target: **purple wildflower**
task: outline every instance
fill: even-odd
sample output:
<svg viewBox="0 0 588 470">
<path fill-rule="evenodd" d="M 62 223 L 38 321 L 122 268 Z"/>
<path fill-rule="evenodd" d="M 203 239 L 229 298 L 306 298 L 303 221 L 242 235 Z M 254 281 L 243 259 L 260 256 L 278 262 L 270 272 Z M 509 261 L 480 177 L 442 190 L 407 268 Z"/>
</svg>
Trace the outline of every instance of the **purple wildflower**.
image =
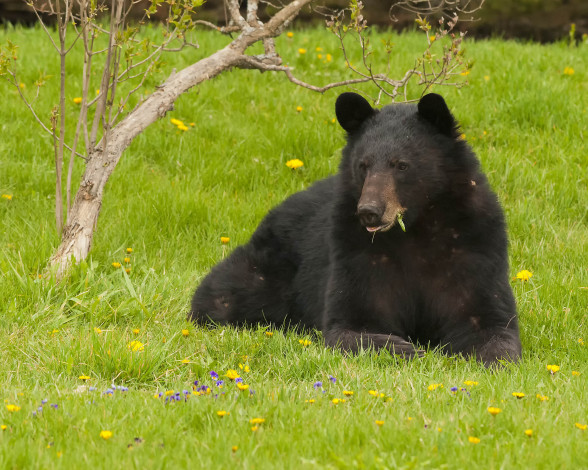
<svg viewBox="0 0 588 470">
<path fill-rule="evenodd" d="M 119 389 L 122 392 L 126 392 L 130 389 L 128 387 L 124 386 L 120 386 Z"/>
<path fill-rule="evenodd" d="M 219 376 L 218 375 L 215 371 L 210 371 L 210 375 L 214 380 L 218 380 Z"/>
<path fill-rule="evenodd" d="M 243 379 L 240 377 L 239 377 L 235 379 L 235 383 L 243 383 Z"/>
<path fill-rule="evenodd" d="M 186 390 L 182 390 L 184 391 L 182 392 L 185 396 L 190 394 L 190 391 Z"/>
<path fill-rule="evenodd" d="M 95 391 L 96 391 L 96 387 L 92 387 L 92 386 L 88 389 L 90 392 Z M 46 400 L 45 401 L 46 403 Z"/>
<path fill-rule="evenodd" d="M 451 392 L 456 393 L 458 390 L 458 388 L 454 386 L 455 387 L 451 387 L 450 390 Z"/>
<path fill-rule="evenodd" d="M 40 412 L 44 411 L 43 410 L 43 407 L 41 406 L 39 406 L 37 410 Z"/>
<path fill-rule="evenodd" d="M 58 404 L 51 404 L 50 406 L 55 409 L 58 409 Z"/>
<path fill-rule="evenodd" d="M 193 386 L 196 387 L 197 387 L 199 382 L 197 379 L 195 382 L 194 380 Z"/>
<path fill-rule="evenodd" d="M 336 383 L 337 379 L 334 376 L 330 375 L 329 374 L 329 379 L 332 383 Z"/>
<path fill-rule="evenodd" d="M 321 381 L 318 381 L 313 384 L 314 389 L 322 388 L 322 384 L 323 385 Z"/>
<path fill-rule="evenodd" d="M 223 385 L 224 383 L 224 381 L 223 380 L 219 380 L 216 382 L 216 386 L 219 387 Z"/>
<path fill-rule="evenodd" d="M 46 404 L 48 401 L 48 399 L 43 399 L 41 402 L 41 404 Z"/>
</svg>

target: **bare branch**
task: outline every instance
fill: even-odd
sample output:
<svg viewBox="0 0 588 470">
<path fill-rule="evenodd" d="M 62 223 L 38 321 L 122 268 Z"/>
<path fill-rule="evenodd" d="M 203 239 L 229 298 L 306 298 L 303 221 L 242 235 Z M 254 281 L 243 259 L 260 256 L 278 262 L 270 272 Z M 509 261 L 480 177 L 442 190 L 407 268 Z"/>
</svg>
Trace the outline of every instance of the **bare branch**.
<svg viewBox="0 0 588 470">
<path fill-rule="evenodd" d="M 227 0 L 226 2 L 231 18 L 231 24 L 235 24 L 240 27 L 241 30 L 245 30 L 248 25 L 247 23 L 240 13 L 239 8 L 239 4 L 238 0 Z"/>
<path fill-rule="evenodd" d="M 235 32 L 241 31 L 241 28 L 238 26 L 226 26 L 220 27 L 210 22 L 203 20 L 197 20 L 193 23 L 205 26 L 206 26 L 219 32 L 225 34 L 229 34 Z"/>
</svg>

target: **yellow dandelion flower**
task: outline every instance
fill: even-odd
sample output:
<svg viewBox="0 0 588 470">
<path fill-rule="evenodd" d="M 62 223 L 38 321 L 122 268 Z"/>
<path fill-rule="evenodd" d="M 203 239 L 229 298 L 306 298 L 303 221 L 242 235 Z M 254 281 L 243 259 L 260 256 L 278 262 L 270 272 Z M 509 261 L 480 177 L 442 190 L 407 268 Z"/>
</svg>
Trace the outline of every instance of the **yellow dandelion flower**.
<svg viewBox="0 0 588 470">
<path fill-rule="evenodd" d="M 234 380 L 240 377 L 237 371 L 235 370 L 227 370 L 226 375 L 226 377 L 230 379 L 230 380 Z"/>
<path fill-rule="evenodd" d="M 138 341 L 132 341 L 127 344 L 127 348 L 133 352 L 142 351 L 144 350 L 144 344 Z"/>
<path fill-rule="evenodd" d="M 524 398 L 525 394 L 521 392 L 513 392 L 512 395 L 513 396 L 517 398 L 518 399 Z"/>
<path fill-rule="evenodd" d="M 301 106 L 297 106 L 296 109 L 296 110 L 299 114 L 303 109 L 303 107 Z"/>
<path fill-rule="evenodd" d="M 588 427 L 588 425 L 587 424 L 583 424 L 576 422 L 575 425 L 578 429 L 582 430 L 586 430 Z"/>
<path fill-rule="evenodd" d="M 115 268 L 120 268 L 122 266 L 121 263 L 117 262 L 113 262 L 112 265 Z"/>
<path fill-rule="evenodd" d="M 10 412 L 16 412 L 20 410 L 21 408 L 20 406 L 12 404 L 8 404 L 4 406 L 6 407 L 6 409 Z"/>
<path fill-rule="evenodd" d="M 265 335 L 269 337 L 271 337 L 275 334 L 273 332 L 269 331 L 265 331 Z"/>
<path fill-rule="evenodd" d="M 584 341 L 583 338 L 579 338 L 578 341 L 578 342 L 580 345 L 584 345 Z"/>
<path fill-rule="evenodd" d="M 467 380 L 463 383 L 467 386 L 477 386 L 478 384 L 478 382 L 476 381 Z"/>
<path fill-rule="evenodd" d="M 329 62 L 333 59 L 332 58 L 331 54 L 327 54 L 326 57 L 326 61 Z"/>
<path fill-rule="evenodd" d="M 516 275 L 516 278 L 523 281 L 528 281 L 533 275 L 533 273 L 527 270 L 521 270 L 523 271 L 519 271 Z"/>
<path fill-rule="evenodd" d="M 288 38 L 292 38 L 294 35 L 294 33 L 290 31 L 289 32 L 288 31 L 286 35 Z"/>
<path fill-rule="evenodd" d="M 549 370 L 550 371 L 552 375 L 556 373 L 560 370 L 560 366 L 556 365 L 546 365 L 547 370 Z"/>
<path fill-rule="evenodd" d="M 19 88 L 22 89 L 26 88 L 26 85 L 23 83 L 19 83 Z"/>
<path fill-rule="evenodd" d="M 379 392 L 375 390 L 369 390 L 368 393 L 373 396 L 376 397 L 380 396 L 379 395 Z"/>
<path fill-rule="evenodd" d="M 224 244 L 228 244 L 230 240 L 230 238 L 228 237 L 220 237 L 221 243 Z"/>
<path fill-rule="evenodd" d="M 323 57 L 323 55 L 321 54 L 317 54 L 317 57 L 320 61 Z"/>
<path fill-rule="evenodd" d="M 302 48 L 299 48 L 298 51 L 298 53 L 302 55 L 306 53 L 307 52 L 306 49 Z"/>
<path fill-rule="evenodd" d="M 7 425 L 2 424 L 4 425 L 0 425 L 0 429 L 3 431 L 7 429 Z"/>
<path fill-rule="evenodd" d="M 488 407 L 487 410 L 491 415 L 495 416 L 499 414 L 499 413 L 503 410 L 497 407 Z"/>
<path fill-rule="evenodd" d="M 192 394 L 196 396 L 200 396 L 201 394 L 201 392 L 197 391 L 192 391 Z"/>
<path fill-rule="evenodd" d="M 86 375 L 82 375 L 78 377 L 80 378 L 78 379 L 86 381 L 91 379 L 91 377 Z"/>
<path fill-rule="evenodd" d="M 323 50 L 323 48 L 321 47 L 316 47 L 315 50 L 317 52 L 322 52 Z"/>
<path fill-rule="evenodd" d="M 128 253 L 132 253 L 133 251 L 133 249 L 129 247 L 129 248 L 126 249 L 127 254 Z"/>
<path fill-rule="evenodd" d="M 545 401 L 549 400 L 549 397 L 548 396 L 544 396 L 540 394 L 537 394 L 536 397 L 541 401 Z"/>
<path fill-rule="evenodd" d="M 224 410 L 220 410 L 216 412 L 217 416 L 221 417 L 221 418 L 225 416 L 230 414 L 230 413 Z"/>
<path fill-rule="evenodd" d="M 256 432 L 259 428 L 259 426 L 255 425 L 257 426 L 252 426 L 251 429 L 251 431 Z"/>
<path fill-rule="evenodd" d="M 436 40 L 436 36 L 435 35 L 431 35 L 430 37 L 429 35 L 429 39 L 431 43 L 435 41 Z"/>
<path fill-rule="evenodd" d="M 174 394 L 174 390 L 173 389 L 171 390 L 167 390 L 165 393 L 166 396 L 170 396 Z"/>
<path fill-rule="evenodd" d="M 125 257 L 124 260 L 125 263 L 130 263 L 131 259 L 129 257 Z"/>
<path fill-rule="evenodd" d="M 102 330 L 100 328 L 96 327 L 94 329 L 95 333 L 100 334 L 102 333 Z"/>
<path fill-rule="evenodd" d="M 190 332 L 188 329 L 182 329 L 181 334 L 185 337 L 189 336 Z"/>
<path fill-rule="evenodd" d="M 177 128 L 182 131 L 187 131 L 189 128 L 183 124 L 179 125 L 178 124 Z"/>
<path fill-rule="evenodd" d="M 244 391 L 248 389 L 249 389 L 249 385 L 241 383 L 237 383 L 237 387 L 240 391 Z"/>
<path fill-rule="evenodd" d="M 382 420 L 376 420 L 375 423 L 378 427 L 381 427 L 384 423 L 384 421 Z"/>
<path fill-rule="evenodd" d="M 264 418 L 253 418 L 251 419 L 250 419 L 249 423 L 253 425 L 257 425 L 262 424 L 266 421 L 265 420 Z"/>
<path fill-rule="evenodd" d="M 485 81 L 489 81 L 490 80 L 490 76 L 486 75 L 485 74 L 484 79 Z"/>
<path fill-rule="evenodd" d="M 183 359 L 181 362 L 184 364 L 189 364 L 190 362 L 191 361 L 187 358 Z"/>
<path fill-rule="evenodd" d="M 566 75 L 573 75 L 575 73 L 573 68 L 568 66 L 566 66 L 563 71 L 563 74 Z"/>
<path fill-rule="evenodd" d="M 409 421 L 409 422 L 413 420 L 415 418 L 409 417 L 407 417 L 407 421 Z"/>
<path fill-rule="evenodd" d="M 304 339 L 305 340 L 301 339 L 297 341 L 304 347 L 305 347 L 309 346 L 312 342 L 310 340 Z"/>
<path fill-rule="evenodd" d="M 102 430 L 100 433 L 100 437 L 105 440 L 106 440 L 110 439 L 113 435 L 113 433 L 111 431 L 107 430 Z"/>
<path fill-rule="evenodd" d="M 131 331 L 135 334 L 139 334 L 140 333 L 140 329 L 136 328 Z"/>
<path fill-rule="evenodd" d="M 336 405 L 342 402 L 342 400 L 337 398 L 333 398 L 335 399 L 332 399 L 332 403 Z"/>
<path fill-rule="evenodd" d="M 12 200 L 13 196 L 10 194 L 2 194 L 1 198 L 8 200 Z"/>
<path fill-rule="evenodd" d="M 80 97 L 76 97 L 72 99 L 75 104 L 80 104 L 82 102 L 82 98 Z"/>
<path fill-rule="evenodd" d="M 580 372 L 578 371 L 572 371 L 572 375 L 575 376 L 579 376 L 580 374 Z"/>
<path fill-rule="evenodd" d="M 179 120 L 180 119 L 171 118 L 170 121 L 173 125 L 177 126 L 184 125 L 183 121 Z"/>
<path fill-rule="evenodd" d="M 286 162 L 286 166 L 291 169 L 297 169 L 303 166 L 304 164 L 301 160 L 297 159 L 293 159 Z"/>
<path fill-rule="evenodd" d="M 431 391 L 436 390 L 438 388 L 443 388 L 443 384 L 439 383 L 433 383 L 428 386 L 428 390 Z"/>
<path fill-rule="evenodd" d="M 464 133 L 463 132 L 460 136 L 460 137 L 462 140 L 466 140 L 466 134 Z"/>
<path fill-rule="evenodd" d="M 130 274 L 131 270 L 131 268 L 126 268 L 125 271 L 127 274 Z"/>
<path fill-rule="evenodd" d="M 468 436 L 468 441 L 473 444 L 477 444 L 480 443 L 480 439 L 476 437 L 472 436 Z"/>
<path fill-rule="evenodd" d="M 192 121 L 189 125 L 192 127 L 195 127 L 195 123 L 193 122 Z"/>
<path fill-rule="evenodd" d="M 331 123 L 335 123 L 336 122 L 336 118 L 332 118 Z"/>
<path fill-rule="evenodd" d="M 465 70 L 461 72 L 460 75 L 462 76 L 466 76 L 470 74 L 470 70 Z"/>
<path fill-rule="evenodd" d="M 236 452 L 238 450 L 238 446 L 232 446 L 231 450 L 233 451 L 231 452 Z"/>
<path fill-rule="evenodd" d="M 524 432 L 528 437 L 532 437 L 533 433 L 533 430 L 531 429 L 526 429 Z"/>
<path fill-rule="evenodd" d="M 311 404 L 315 403 L 315 399 L 308 399 L 310 400 L 305 400 L 305 403 L 309 403 Z"/>
<path fill-rule="evenodd" d="M 345 390 L 343 390 L 343 394 L 346 396 L 351 396 L 355 393 L 353 391 Z"/>
</svg>

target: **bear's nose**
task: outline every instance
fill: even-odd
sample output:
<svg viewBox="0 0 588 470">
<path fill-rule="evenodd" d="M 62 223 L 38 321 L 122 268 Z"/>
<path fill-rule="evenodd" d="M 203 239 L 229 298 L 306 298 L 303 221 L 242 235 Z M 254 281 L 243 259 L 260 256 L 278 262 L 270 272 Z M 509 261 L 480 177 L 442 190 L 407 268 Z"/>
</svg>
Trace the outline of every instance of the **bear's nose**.
<svg viewBox="0 0 588 470">
<path fill-rule="evenodd" d="M 383 211 L 376 204 L 372 203 L 365 204 L 358 205 L 358 215 L 363 226 L 370 227 L 379 225 Z"/>
</svg>

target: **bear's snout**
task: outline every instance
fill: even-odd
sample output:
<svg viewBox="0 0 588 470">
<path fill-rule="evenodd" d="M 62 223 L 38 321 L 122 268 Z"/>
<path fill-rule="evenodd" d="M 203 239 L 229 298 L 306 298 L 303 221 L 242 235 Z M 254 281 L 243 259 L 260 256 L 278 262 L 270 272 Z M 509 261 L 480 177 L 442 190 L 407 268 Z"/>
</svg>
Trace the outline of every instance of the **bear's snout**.
<svg viewBox="0 0 588 470">
<path fill-rule="evenodd" d="M 363 185 L 361 196 L 358 202 L 357 213 L 360 222 L 369 232 L 381 231 L 385 231 L 389 229 L 394 225 L 397 215 L 403 211 L 397 196 L 393 176 L 384 172 L 375 172 L 367 175 Z"/>
<path fill-rule="evenodd" d="M 385 207 L 381 206 L 374 202 L 370 202 L 363 204 L 360 203 L 358 206 L 358 214 L 361 224 L 366 227 L 373 227 L 381 225 L 381 219 L 385 209 Z"/>
</svg>

